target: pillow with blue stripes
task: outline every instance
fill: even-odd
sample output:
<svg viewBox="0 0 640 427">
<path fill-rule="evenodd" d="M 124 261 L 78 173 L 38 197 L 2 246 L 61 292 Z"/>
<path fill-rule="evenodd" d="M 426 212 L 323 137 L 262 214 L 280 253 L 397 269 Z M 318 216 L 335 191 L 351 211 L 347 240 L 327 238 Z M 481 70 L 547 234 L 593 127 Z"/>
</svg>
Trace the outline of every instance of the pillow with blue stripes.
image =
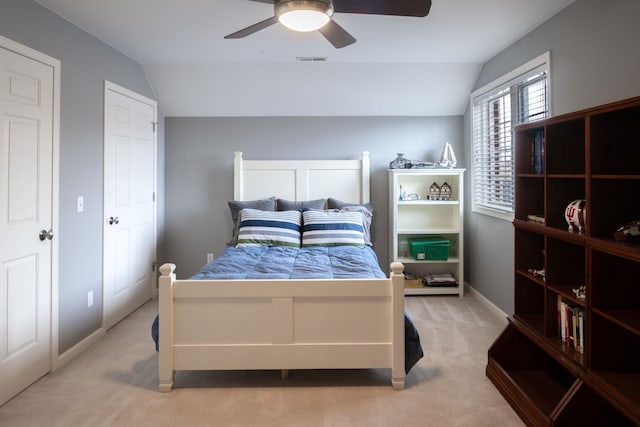
<svg viewBox="0 0 640 427">
<path fill-rule="evenodd" d="M 342 211 L 361 211 L 363 215 L 363 224 L 364 228 L 365 244 L 369 246 L 373 246 L 372 239 L 372 222 L 374 214 L 372 203 L 360 204 L 356 204 L 342 201 L 332 198 L 328 198 L 327 203 L 327 209 L 336 209 Z"/>
<path fill-rule="evenodd" d="M 288 211 L 264 211 L 248 208 L 240 210 L 240 220 L 237 246 L 261 245 L 276 246 L 285 246 L 295 248 L 300 248 L 301 224 L 301 212 L 296 210 Z"/>
<path fill-rule="evenodd" d="M 339 246 L 344 245 L 361 247 L 365 246 L 363 219 L 362 213 L 358 211 L 349 212 L 325 210 L 326 211 L 313 210 L 309 210 L 302 213 L 303 218 L 302 239 L 302 247 L 317 246 Z"/>
<path fill-rule="evenodd" d="M 237 244 L 240 219 L 240 211 L 245 208 L 247 208 L 265 211 L 276 211 L 276 197 L 274 196 L 268 198 L 248 201 L 244 201 L 234 200 L 228 201 L 228 206 L 230 211 L 233 224 L 232 233 L 232 238 L 227 244 L 233 246 Z"/>
</svg>

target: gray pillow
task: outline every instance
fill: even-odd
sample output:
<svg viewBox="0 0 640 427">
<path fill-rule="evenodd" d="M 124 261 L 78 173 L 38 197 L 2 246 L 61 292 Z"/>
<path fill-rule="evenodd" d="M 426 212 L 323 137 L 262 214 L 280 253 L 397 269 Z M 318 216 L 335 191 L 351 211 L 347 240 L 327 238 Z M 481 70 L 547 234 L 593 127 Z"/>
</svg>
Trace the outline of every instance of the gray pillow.
<svg viewBox="0 0 640 427">
<path fill-rule="evenodd" d="M 278 198 L 276 203 L 278 212 L 279 211 L 296 210 L 300 211 L 309 210 L 307 209 L 323 210 L 325 207 L 326 199 L 319 199 L 307 201 L 292 201 Z"/>
<path fill-rule="evenodd" d="M 347 206 L 357 206 L 365 208 L 373 214 L 374 209 L 372 203 L 360 204 L 341 201 L 333 198 L 327 198 L 327 209 L 340 209 Z"/>
<path fill-rule="evenodd" d="M 233 224 L 232 237 L 228 244 L 229 245 L 236 245 L 237 243 L 240 220 L 239 212 L 244 208 L 248 208 L 265 211 L 276 211 L 276 196 L 271 196 L 273 197 L 263 199 L 248 201 L 228 201 L 228 205 L 230 210 Z"/>
<path fill-rule="evenodd" d="M 362 212 L 363 220 L 365 244 L 369 246 L 373 246 L 372 242 L 371 233 L 373 214 L 374 216 L 373 206 L 371 203 L 361 204 L 357 204 L 345 202 L 328 197 L 327 204 L 328 209 L 335 209 L 346 212 L 351 211 L 357 211 Z"/>
</svg>

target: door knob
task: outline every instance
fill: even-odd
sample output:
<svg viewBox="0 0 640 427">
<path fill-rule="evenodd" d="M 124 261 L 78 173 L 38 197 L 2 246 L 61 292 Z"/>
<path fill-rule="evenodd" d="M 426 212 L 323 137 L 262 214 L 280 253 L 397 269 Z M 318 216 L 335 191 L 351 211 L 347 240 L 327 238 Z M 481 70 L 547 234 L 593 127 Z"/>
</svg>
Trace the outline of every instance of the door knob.
<svg viewBox="0 0 640 427">
<path fill-rule="evenodd" d="M 119 218 L 117 217 L 112 217 L 114 216 L 110 217 L 109 216 L 108 223 L 110 225 L 119 224 Z"/>
<path fill-rule="evenodd" d="M 42 229 L 39 234 L 39 238 L 42 242 L 43 241 L 47 239 L 51 241 L 54 235 L 52 229 L 48 230 L 49 231 Z"/>
</svg>

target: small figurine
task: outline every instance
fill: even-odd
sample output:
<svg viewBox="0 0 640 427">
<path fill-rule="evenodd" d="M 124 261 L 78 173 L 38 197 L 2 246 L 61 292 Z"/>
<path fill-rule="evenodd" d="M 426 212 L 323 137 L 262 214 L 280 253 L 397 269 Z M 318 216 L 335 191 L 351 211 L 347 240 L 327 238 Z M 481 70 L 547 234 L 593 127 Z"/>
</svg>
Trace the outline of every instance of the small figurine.
<svg viewBox="0 0 640 427">
<path fill-rule="evenodd" d="M 543 281 L 546 280 L 546 273 L 544 269 L 540 269 L 538 270 L 531 268 L 527 271 L 535 277 L 540 277 Z"/>
<path fill-rule="evenodd" d="M 441 188 L 434 182 L 429 188 L 429 194 L 428 196 L 429 200 L 440 200 L 441 194 Z"/>
<path fill-rule="evenodd" d="M 447 142 L 444 147 L 440 162 L 439 163 L 440 167 L 447 168 L 454 168 L 457 164 L 457 160 L 452 148 L 451 143 Z"/>
<path fill-rule="evenodd" d="M 452 189 L 450 185 L 445 182 L 440 188 L 440 196 L 441 200 L 447 200 L 445 201 L 451 200 L 452 193 Z"/>
<path fill-rule="evenodd" d="M 404 191 L 402 185 L 400 185 L 400 191 L 399 200 L 401 201 L 406 200 L 406 191 Z"/>
<path fill-rule="evenodd" d="M 635 220 L 624 225 L 618 228 L 614 234 L 614 238 L 618 241 L 622 241 L 628 239 L 636 239 L 640 238 L 640 220 Z"/>
<path fill-rule="evenodd" d="M 586 296 L 586 287 L 583 285 L 572 289 L 572 290 L 577 299 L 584 300 Z"/>
<path fill-rule="evenodd" d="M 404 157 L 403 153 L 397 153 L 397 157 L 392 161 L 391 160 L 390 165 L 389 164 L 390 169 L 400 169 L 411 168 L 411 163 L 408 159 L 404 158 Z"/>
</svg>

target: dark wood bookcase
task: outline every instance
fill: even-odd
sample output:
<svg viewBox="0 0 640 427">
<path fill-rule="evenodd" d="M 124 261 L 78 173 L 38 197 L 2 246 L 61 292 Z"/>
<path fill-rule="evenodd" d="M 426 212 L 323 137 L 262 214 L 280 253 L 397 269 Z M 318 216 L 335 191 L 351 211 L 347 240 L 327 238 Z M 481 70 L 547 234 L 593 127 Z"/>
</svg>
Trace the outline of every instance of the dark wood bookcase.
<svg viewBox="0 0 640 427">
<path fill-rule="evenodd" d="M 489 349 L 486 374 L 527 425 L 569 426 L 574 425 L 640 425 L 640 240 L 615 240 L 613 234 L 621 225 L 640 219 L 640 97 L 637 97 L 520 126 L 515 129 L 515 249 L 514 312 L 508 319 L 507 327 Z M 570 202 L 581 199 L 586 201 L 585 227 L 581 232 L 569 231 L 564 211 Z M 576 346 L 562 338 L 560 307 L 563 303 L 570 306 L 575 320 L 582 316 L 582 336 L 577 320 Z M 583 285 L 586 294 L 581 298 L 573 291 Z M 573 335 L 570 326 L 565 332 Z"/>
</svg>

